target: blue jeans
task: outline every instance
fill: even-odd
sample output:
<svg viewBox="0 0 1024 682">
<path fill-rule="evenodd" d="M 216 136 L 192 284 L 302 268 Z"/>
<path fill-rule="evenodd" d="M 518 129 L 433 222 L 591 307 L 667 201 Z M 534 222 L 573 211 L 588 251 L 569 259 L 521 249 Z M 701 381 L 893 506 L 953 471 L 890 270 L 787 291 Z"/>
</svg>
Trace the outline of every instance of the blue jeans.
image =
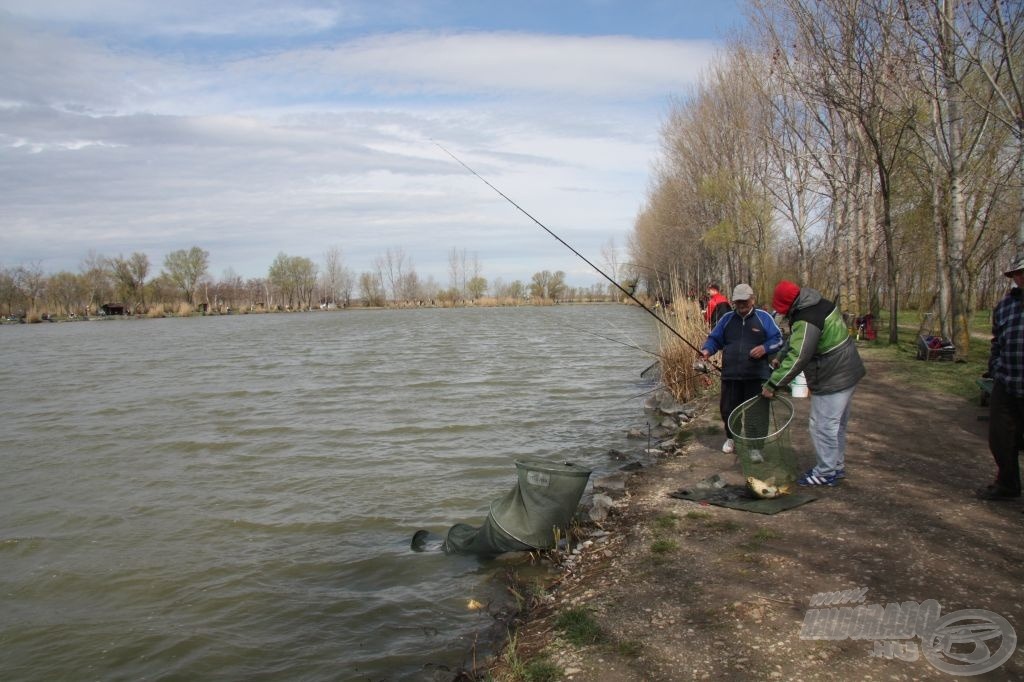
<svg viewBox="0 0 1024 682">
<path fill-rule="evenodd" d="M 830 475 L 845 467 L 846 434 L 852 399 L 856 386 L 843 391 L 824 395 L 812 393 L 810 406 L 809 429 L 817 460 L 813 472 L 818 475 Z"/>
</svg>

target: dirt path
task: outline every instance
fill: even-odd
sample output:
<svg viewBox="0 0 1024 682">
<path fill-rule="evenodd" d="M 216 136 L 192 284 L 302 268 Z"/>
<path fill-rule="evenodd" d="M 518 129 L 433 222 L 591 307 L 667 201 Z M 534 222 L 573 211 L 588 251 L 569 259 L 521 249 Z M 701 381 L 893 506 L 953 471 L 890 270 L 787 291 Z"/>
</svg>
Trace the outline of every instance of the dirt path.
<svg viewBox="0 0 1024 682">
<path fill-rule="evenodd" d="M 522 657 L 544 653 L 573 680 L 926 680 L 951 679 L 921 655 L 911 662 L 892 655 L 920 653 L 921 638 L 906 639 L 887 651 L 870 639 L 814 640 L 800 637 L 814 594 L 866 587 L 864 605 L 938 601 L 943 615 L 964 609 L 985 609 L 1006 618 L 1022 641 L 1007 663 L 974 679 L 993 680 L 1024 679 L 1024 560 L 1022 503 L 983 503 L 973 498 L 973 490 L 990 482 L 995 470 L 986 446 L 984 410 L 959 399 L 907 390 L 886 380 L 885 363 L 868 361 L 869 373 L 855 394 L 847 457 L 848 478 L 840 487 L 818 490 L 819 500 L 772 517 L 669 498 L 669 493 L 718 472 L 736 484 L 742 480 L 735 456 L 720 453 L 721 434 L 700 436 L 683 451 L 631 477 L 627 507 L 607 525 L 612 540 L 587 550 L 579 567 L 556 594 L 556 605 L 541 611 L 517 634 Z M 568 644 L 553 625 L 558 614 L 577 607 L 587 608 L 604 632 L 603 642 L 584 646 Z M 804 465 L 813 464 L 807 432 L 807 400 L 797 400 L 798 412 L 790 435 Z M 659 553 L 651 549 L 657 540 L 675 542 L 677 549 Z M 717 409 L 703 411 L 704 425 L 716 423 Z"/>
</svg>

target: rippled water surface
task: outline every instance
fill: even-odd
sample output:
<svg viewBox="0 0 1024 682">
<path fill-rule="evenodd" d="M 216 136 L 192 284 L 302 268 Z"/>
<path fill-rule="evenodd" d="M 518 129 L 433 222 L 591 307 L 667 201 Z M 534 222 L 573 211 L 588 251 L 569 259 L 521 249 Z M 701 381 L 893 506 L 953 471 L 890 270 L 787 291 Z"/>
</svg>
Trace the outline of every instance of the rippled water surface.
<svg viewBox="0 0 1024 682">
<path fill-rule="evenodd" d="M 491 561 L 409 551 L 410 535 L 421 527 L 441 534 L 455 523 L 481 524 L 490 502 L 514 486 L 516 457 L 568 460 L 599 470 L 607 465 L 607 449 L 629 447 L 623 431 L 641 421 L 639 373 L 652 358 L 594 333 L 653 349 L 655 333 L 649 316 L 634 307 L 605 305 L 482 309 L 371 311 L 0 326 L 0 680 L 105 679 L 416 679 L 463 664 L 476 634 L 492 622 L 488 614 L 467 609 L 467 599 L 490 600 L 499 570 Z"/>
</svg>

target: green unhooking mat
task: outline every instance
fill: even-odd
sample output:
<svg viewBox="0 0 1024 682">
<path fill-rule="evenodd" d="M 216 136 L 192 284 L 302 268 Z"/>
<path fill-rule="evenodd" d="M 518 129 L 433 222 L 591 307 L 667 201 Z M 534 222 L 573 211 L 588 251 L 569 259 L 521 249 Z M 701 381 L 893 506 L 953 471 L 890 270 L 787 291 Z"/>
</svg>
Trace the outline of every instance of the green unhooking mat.
<svg viewBox="0 0 1024 682">
<path fill-rule="evenodd" d="M 803 493 L 794 493 L 769 499 L 760 499 L 753 495 L 746 486 L 732 485 L 726 485 L 722 487 L 703 487 L 699 485 L 689 489 L 685 488 L 669 493 L 670 497 L 697 502 L 704 502 L 712 505 L 769 515 L 797 507 L 817 499 L 814 495 Z"/>
</svg>

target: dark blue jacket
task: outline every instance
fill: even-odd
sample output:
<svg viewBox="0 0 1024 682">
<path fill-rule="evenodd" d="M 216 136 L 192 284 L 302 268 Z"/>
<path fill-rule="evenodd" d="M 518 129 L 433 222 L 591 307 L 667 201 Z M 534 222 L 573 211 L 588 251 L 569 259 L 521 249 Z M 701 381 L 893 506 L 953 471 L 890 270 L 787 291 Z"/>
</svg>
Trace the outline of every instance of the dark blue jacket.
<svg viewBox="0 0 1024 682">
<path fill-rule="evenodd" d="M 709 335 L 702 348 L 712 355 L 721 350 L 723 354 L 722 363 L 722 380 L 766 380 L 770 374 L 768 362 L 771 356 L 778 352 L 784 343 L 781 332 L 770 313 L 755 308 L 745 318 L 738 315 L 735 311 L 731 311 L 721 318 Z M 748 354 L 757 345 L 765 346 L 766 354 L 761 359 L 755 360 Z"/>
</svg>

